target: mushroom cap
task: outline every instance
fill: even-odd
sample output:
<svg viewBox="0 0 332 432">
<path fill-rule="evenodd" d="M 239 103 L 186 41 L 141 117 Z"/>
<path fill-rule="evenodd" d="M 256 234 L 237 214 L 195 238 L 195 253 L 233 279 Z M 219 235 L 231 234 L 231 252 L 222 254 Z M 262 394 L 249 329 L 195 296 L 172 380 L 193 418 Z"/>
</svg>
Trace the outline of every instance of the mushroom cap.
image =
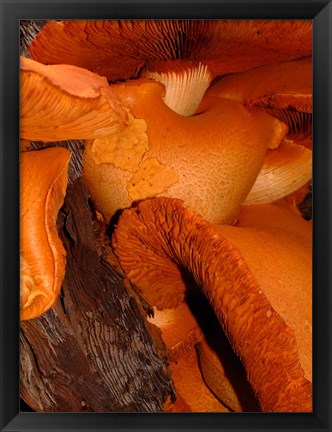
<svg viewBox="0 0 332 432">
<path fill-rule="evenodd" d="M 66 252 L 59 238 L 56 227 L 56 218 L 64 199 L 68 178 L 67 171 L 70 158 L 70 152 L 63 148 L 50 148 L 45 150 L 24 152 L 20 155 L 21 190 L 20 195 L 20 254 L 21 258 L 20 307 L 20 314 L 21 320 L 25 320 L 35 318 L 51 308 L 58 296 L 60 291 L 65 272 Z"/>
<path fill-rule="evenodd" d="M 312 56 L 286 62 L 278 62 L 274 64 L 262 66 L 245 72 L 225 76 L 221 78 L 208 89 L 207 94 L 241 101 L 246 107 L 259 106 L 267 108 L 287 109 L 292 108 L 298 111 L 312 113 Z"/>
<path fill-rule="evenodd" d="M 20 130 L 21 139 L 28 141 L 58 141 L 70 139 L 89 139 L 106 136 L 119 130 L 124 127 L 127 121 L 127 113 L 109 87 L 106 79 L 86 70 L 70 65 L 59 65 L 47 66 L 27 58 L 21 57 L 20 62 Z"/>
<path fill-rule="evenodd" d="M 185 208 L 179 199 L 156 198 L 143 201 L 135 208 L 124 211 L 120 218 L 114 235 L 113 244 L 121 265 L 129 278 L 135 277 L 142 269 L 149 266 L 147 251 L 154 255 L 154 265 L 158 266 L 158 256 L 162 257 L 162 269 L 165 265 L 165 260 L 169 259 L 169 267 L 182 266 L 191 272 L 212 306 L 235 352 L 241 359 L 247 372 L 248 379 L 259 399 L 262 411 L 312 411 L 312 394 L 311 383 L 304 376 L 304 372 L 300 361 L 299 350 L 302 345 L 301 339 L 298 346 L 294 328 L 289 326 L 284 318 L 273 305 L 264 291 L 264 281 L 270 275 L 268 266 L 265 270 L 267 275 L 261 284 L 237 247 L 199 216 Z M 287 233 L 288 227 L 283 234 L 277 222 L 276 236 L 272 237 L 274 242 L 280 241 L 279 250 L 285 248 L 283 241 L 287 238 L 286 248 L 293 243 L 292 252 L 297 253 L 303 242 L 296 243 L 297 235 Z M 303 326 L 302 316 L 297 307 L 288 304 L 286 298 L 282 300 L 284 314 L 289 310 L 299 316 L 294 322 Z M 267 232 L 261 235 L 263 242 L 270 237 L 269 231 L 275 219 L 266 222 L 263 217 Z M 287 224 L 288 218 L 297 217 L 290 210 L 288 216 L 283 218 L 283 224 Z M 307 284 L 302 293 L 304 299 L 308 294 Z M 293 275 L 297 270 L 287 267 Z M 160 277 L 159 286 L 163 285 L 164 279 Z M 287 296 L 290 289 L 282 290 Z M 297 226 L 295 234 L 302 229 Z M 306 253 L 310 255 L 310 249 L 306 248 Z M 288 297 L 294 301 L 293 293 Z M 304 237 L 311 238 L 308 232 Z M 286 254 L 287 259 L 291 262 L 291 258 Z M 306 267 L 310 270 L 310 261 Z M 257 242 L 253 239 L 253 246 Z"/>
<path fill-rule="evenodd" d="M 237 247 L 257 280 L 261 289 L 270 301 L 272 306 L 294 332 L 296 338 L 301 364 L 307 379 L 312 381 L 312 226 L 289 209 L 279 205 L 271 205 L 244 206 L 241 212 L 236 226 L 219 225 L 214 228 Z"/>
<path fill-rule="evenodd" d="M 289 128 L 287 138 L 275 147 L 269 145 L 263 166 L 252 189 L 246 199 L 245 204 L 261 204 L 275 201 L 296 191 L 310 180 L 312 175 L 311 134 L 312 90 L 312 57 L 306 58 L 264 66 L 247 71 L 222 77 L 207 91 L 207 95 L 217 96 L 242 102 L 250 110 L 260 108 L 286 123 Z"/>
<path fill-rule="evenodd" d="M 141 70 L 147 68 L 154 71 L 164 70 L 170 60 L 175 61 L 186 59 L 196 65 L 200 62 L 207 65 L 213 77 L 223 74 L 242 71 L 262 65 L 310 55 L 312 50 L 312 20 L 70 20 L 68 21 L 49 21 L 41 30 L 29 48 L 32 58 L 46 64 L 71 64 L 91 70 L 106 77 L 110 82 L 136 78 Z"/>
<path fill-rule="evenodd" d="M 212 223 L 222 222 L 233 223 L 241 206 L 254 183 L 263 163 L 267 146 L 273 142 L 279 143 L 283 138 L 287 129 L 282 122 L 260 111 L 250 112 L 240 102 L 214 97 L 203 98 L 199 113 L 191 117 L 182 117 L 167 107 L 162 99 L 163 85 L 143 79 L 138 80 L 112 86 L 113 91 L 130 111 L 131 123 L 118 134 L 114 134 L 108 138 L 87 142 L 84 154 L 84 176 L 94 204 L 106 219 L 110 219 L 116 211 L 130 206 L 133 202 L 155 196 L 175 197 L 184 200 L 191 209 L 202 215 Z M 111 188 L 114 183 L 118 188 Z"/>
</svg>

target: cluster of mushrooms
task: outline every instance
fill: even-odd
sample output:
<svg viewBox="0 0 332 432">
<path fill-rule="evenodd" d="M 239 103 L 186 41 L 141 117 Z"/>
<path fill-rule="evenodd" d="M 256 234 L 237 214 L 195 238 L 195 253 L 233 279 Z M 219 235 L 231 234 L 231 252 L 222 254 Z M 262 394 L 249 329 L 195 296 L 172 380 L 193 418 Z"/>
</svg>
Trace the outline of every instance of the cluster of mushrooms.
<svg viewBox="0 0 332 432">
<path fill-rule="evenodd" d="M 115 214 L 119 215 L 112 237 L 112 249 L 125 275 L 154 309 L 154 316 L 147 319 L 159 327 L 167 347 L 177 398 L 176 402 L 166 401 L 164 411 L 226 411 L 307 412 L 312 410 L 311 222 L 304 220 L 296 206 L 307 193 L 311 178 L 312 44 L 311 21 L 292 20 L 138 21 L 48 21 L 29 47 L 30 58 L 21 57 L 20 165 L 21 169 L 21 320 L 30 320 L 48 311 L 59 295 L 66 268 L 66 254 L 56 228 L 56 217 L 65 197 L 71 153 L 65 148 L 55 147 L 34 151 L 28 146 L 35 141 L 50 142 L 72 140 L 84 140 L 83 176 L 95 208 L 104 225 L 108 226 Z M 202 292 L 210 308 L 203 306 Z M 214 315 L 210 319 L 200 309 Z"/>
</svg>

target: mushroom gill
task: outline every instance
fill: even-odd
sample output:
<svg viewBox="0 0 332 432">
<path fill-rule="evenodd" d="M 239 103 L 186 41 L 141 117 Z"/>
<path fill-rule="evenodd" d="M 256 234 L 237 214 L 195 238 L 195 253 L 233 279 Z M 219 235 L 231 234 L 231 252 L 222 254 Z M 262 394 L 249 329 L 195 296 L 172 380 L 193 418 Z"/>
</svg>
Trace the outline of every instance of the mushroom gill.
<svg viewBox="0 0 332 432">
<path fill-rule="evenodd" d="M 301 256 L 307 256 L 300 268 L 306 267 L 305 277 L 310 279 L 310 230 L 298 239 L 297 235 L 302 231 L 300 219 L 290 211 L 282 217 L 279 224 L 277 218 L 266 218 L 264 211 L 260 216 L 259 229 L 250 229 L 251 224 L 256 224 L 254 212 L 247 217 L 245 224 L 248 229 L 240 227 L 212 226 L 201 217 L 186 208 L 179 199 L 157 198 L 143 201 L 135 208 L 124 211 L 119 220 L 113 239 L 113 246 L 123 268 L 130 280 L 150 263 L 145 259 L 154 256 L 154 266 L 158 266 L 158 256 L 162 261 L 159 280 L 155 285 L 155 289 L 163 284 L 163 267 L 167 259 L 169 267 L 181 266 L 190 271 L 211 305 L 230 342 L 235 353 L 239 356 L 246 370 L 248 379 L 259 400 L 262 412 L 306 412 L 312 410 L 312 391 L 310 379 L 310 367 L 311 357 L 308 348 L 311 318 L 309 311 L 310 295 L 310 282 L 306 278 L 305 290 L 301 284 L 301 273 L 292 265 L 294 257 L 289 258 L 290 253 L 300 254 L 296 266 L 301 260 Z M 225 235 L 227 229 L 235 231 L 237 236 L 244 234 L 241 245 L 249 245 L 247 254 Z M 268 240 L 280 245 L 276 256 L 267 245 Z M 278 262 L 288 259 L 289 263 L 282 276 Z M 263 275 L 257 271 L 254 262 L 264 263 Z M 256 244 L 262 245 L 262 249 L 256 261 L 251 256 L 261 249 Z M 292 277 L 295 273 L 297 288 L 292 290 Z M 305 307 L 305 313 L 297 306 L 300 300 Z M 298 332 L 300 327 L 304 327 L 302 340 Z M 289 246 L 290 250 L 283 258 L 281 251 L 287 251 Z M 269 265 L 274 259 L 277 263 L 270 269 Z M 301 247 L 305 242 L 306 248 L 301 252 Z M 255 236 L 258 231 L 260 235 L 257 241 Z"/>
<path fill-rule="evenodd" d="M 20 262 L 21 266 L 20 275 L 20 320 L 32 319 L 42 314 L 52 306 L 59 294 L 65 273 L 66 253 L 56 229 L 56 217 L 64 199 L 68 178 L 67 171 L 71 152 L 63 148 L 51 148 L 39 151 L 22 152 L 20 156 L 20 181 L 21 185 L 20 200 Z"/>
<path fill-rule="evenodd" d="M 287 131 L 285 124 L 261 111 L 250 112 L 240 102 L 216 97 L 205 97 L 200 106 L 200 111 L 195 116 L 183 117 L 167 107 L 162 98 L 164 94 L 162 84 L 144 79 L 124 83 L 113 85 L 112 90 L 130 112 L 131 123 L 119 133 L 108 137 L 87 142 L 84 154 L 84 175 L 94 204 L 108 221 L 117 210 L 128 207 L 135 201 L 159 195 L 183 199 L 191 209 L 202 215 L 212 223 L 222 222 L 233 223 L 242 204 L 254 183 L 263 163 L 267 146 L 273 142 L 278 145 Z M 110 188 L 111 184 L 116 184 L 117 188 Z"/>
<path fill-rule="evenodd" d="M 164 83 L 166 88 L 165 102 L 177 112 L 187 116 L 194 113 L 205 90 L 213 79 L 222 74 L 238 72 L 274 62 L 285 61 L 311 54 L 311 31 L 312 25 L 310 20 L 152 20 L 78 20 L 76 21 L 50 21 L 45 25 L 29 48 L 32 58 L 45 64 L 71 64 L 91 70 L 106 77 L 112 83 L 141 76 L 150 77 Z"/>
<path fill-rule="evenodd" d="M 105 78 L 99 76 L 89 71 L 70 65 L 60 65 L 46 66 L 30 59 L 21 57 L 20 62 L 20 139 L 27 141 L 57 141 L 73 139 L 89 139 L 106 136 L 116 132 L 123 128 L 127 122 L 127 113 L 112 92 Z"/>
</svg>

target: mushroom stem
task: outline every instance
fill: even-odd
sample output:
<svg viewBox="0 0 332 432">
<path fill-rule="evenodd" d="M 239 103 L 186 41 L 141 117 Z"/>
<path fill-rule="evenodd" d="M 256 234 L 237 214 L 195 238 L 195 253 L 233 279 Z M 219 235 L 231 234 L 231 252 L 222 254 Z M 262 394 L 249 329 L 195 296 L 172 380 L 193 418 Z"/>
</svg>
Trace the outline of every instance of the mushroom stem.
<svg viewBox="0 0 332 432">
<path fill-rule="evenodd" d="M 130 262 L 130 251 L 135 251 L 135 256 L 131 259 L 138 261 L 137 250 L 141 250 L 143 255 L 148 250 L 152 250 L 155 256 L 168 257 L 170 261 L 189 270 L 209 301 L 235 352 L 241 359 L 247 372 L 248 379 L 259 400 L 262 410 L 266 412 L 307 412 L 312 410 L 312 391 L 311 384 L 305 377 L 300 362 L 296 339 L 292 330 L 275 310 L 261 289 L 248 265 L 237 248 L 220 234 L 200 216 L 187 210 L 181 201 L 174 199 L 159 198 L 141 202 L 138 207 L 125 211 L 120 218 L 114 237 L 113 244 L 121 264 Z"/>
<path fill-rule="evenodd" d="M 143 77 L 150 78 L 162 83 L 165 87 L 165 94 L 163 98 L 164 101 L 167 106 L 177 113 L 184 116 L 190 116 L 195 113 L 204 95 L 212 80 L 212 76 L 207 65 L 200 64 L 191 66 L 185 62 L 180 62 L 180 66 L 175 67 L 174 62 L 169 62 L 159 71 L 154 71 L 148 70 L 143 73 Z"/>
</svg>

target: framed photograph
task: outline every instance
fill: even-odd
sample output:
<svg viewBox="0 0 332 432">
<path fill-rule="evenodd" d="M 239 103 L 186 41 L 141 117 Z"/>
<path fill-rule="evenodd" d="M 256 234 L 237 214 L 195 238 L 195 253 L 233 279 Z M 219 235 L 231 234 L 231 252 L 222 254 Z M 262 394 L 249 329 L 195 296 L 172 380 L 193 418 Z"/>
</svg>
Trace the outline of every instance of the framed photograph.
<svg viewBox="0 0 332 432">
<path fill-rule="evenodd" d="M 73 1 L 66 2 L 1 0 L 1 356 L 1 431 L 34 430 L 184 431 L 243 430 L 331 430 L 331 248 L 331 104 L 332 2 L 220 1 Z"/>
</svg>

